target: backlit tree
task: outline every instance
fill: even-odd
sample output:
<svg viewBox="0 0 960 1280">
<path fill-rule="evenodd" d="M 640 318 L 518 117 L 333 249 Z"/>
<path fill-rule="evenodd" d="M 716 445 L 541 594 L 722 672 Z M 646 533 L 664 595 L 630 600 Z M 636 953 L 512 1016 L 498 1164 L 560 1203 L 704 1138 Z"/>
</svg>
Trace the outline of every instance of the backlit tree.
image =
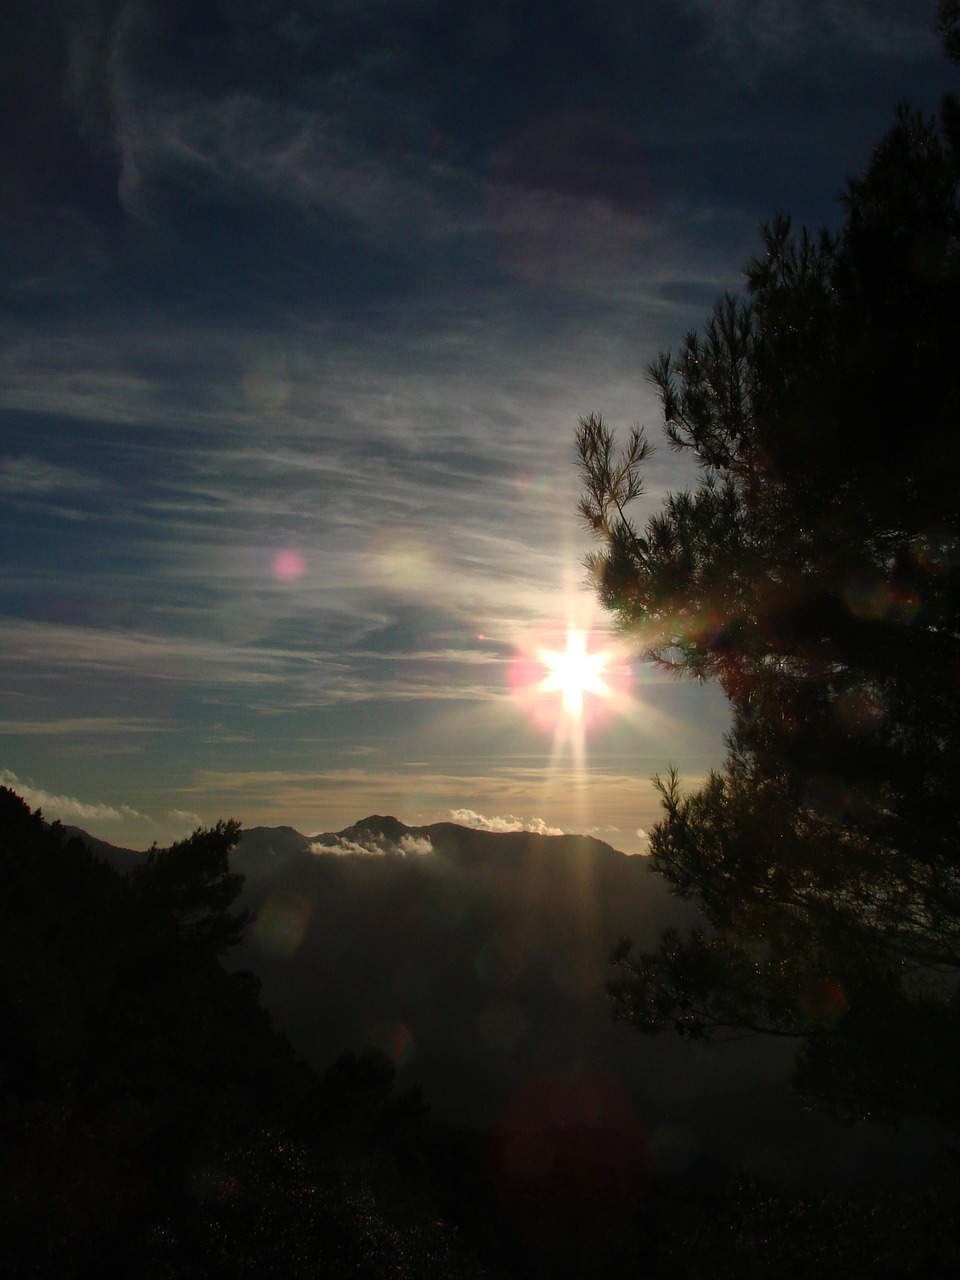
<svg viewBox="0 0 960 1280">
<path fill-rule="evenodd" d="M 745 294 L 721 299 L 704 328 L 651 366 L 670 446 L 695 458 L 700 474 L 695 490 L 672 494 L 641 527 L 631 518 L 650 446 L 638 428 L 621 452 L 599 416 L 582 420 L 577 440 L 584 491 L 580 512 L 602 546 L 588 561 L 599 596 L 643 655 L 682 675 L 718 679 L 734 712 L 726 763 L 697 794 L 684 795 L 675 774 L 659 781 L 665 815 L 651 836 L 652 862 L 680 894 L 700 903 L 706 926 L 686 939 L 670 931 L 653 953 L 618 949 L 619 976 L 611 986 L 618 1014 L 651 1033 L 668 1026 L 695 1037 L 764 1032 L 801 1038 L 796 1077 L 802 1092 L 847 1112 L 960 1119 L 953 1069 L 960 1046 L 960 540 L 960 222 L 957 105 L 948 99 L 939 124 L 903 107 L 862 175 L 847 186 L 841 231 L 797 234 L 783 215 L 764 228 L 762 251 L 747 267 Z M 946 4 L 942 16 L 947 42 L 957 23 Z"/>
</svg>

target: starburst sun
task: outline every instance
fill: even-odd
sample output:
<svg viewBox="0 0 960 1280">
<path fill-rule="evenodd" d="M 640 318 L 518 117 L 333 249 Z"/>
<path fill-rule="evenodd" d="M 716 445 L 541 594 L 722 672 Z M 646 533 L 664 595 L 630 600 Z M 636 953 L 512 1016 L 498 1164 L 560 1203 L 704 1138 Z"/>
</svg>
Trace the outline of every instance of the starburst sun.
<svg viewBox="0 0 960 1280">
<path fill-rule="evenodd" d="M 548 672 L 540 685 L 541 692 L 560 692 L 564 711 L 569 718 L 576 721 L 583 719 L 584 698 L 587 693 L 606 698 L 610 696 L 612 691 L 603 674 L 611 663 L 611 654 L 606 651 L 589 652 L 586 633 L 571 628 L 567 633 L 565 650 L 538 649 L 537 656 Z"/>
</svg>

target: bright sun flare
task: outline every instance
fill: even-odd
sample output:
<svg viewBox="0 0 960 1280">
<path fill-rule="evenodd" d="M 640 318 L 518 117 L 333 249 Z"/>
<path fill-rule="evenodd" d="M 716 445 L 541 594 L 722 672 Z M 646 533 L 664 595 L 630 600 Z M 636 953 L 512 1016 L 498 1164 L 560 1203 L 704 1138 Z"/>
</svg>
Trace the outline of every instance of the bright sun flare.
<svg viewBox="0 0 960 1280">
<path fill-rule="evenodd" d="M 611 655 L 604 651 L 588 653 L 586 633 L 572 629 L 567 632 L 566 650 L 562 651 L 539 649 L 537 656 L 549 672 L 539 687 L 545 692 L 556 691 L 561 693 L 564 711 L 573 720 L 579 721 L 583 717 L 584 695 L 588 693 L 607 698 L 613 692 L 601 674 L 611 661 Z"/>
</svg>

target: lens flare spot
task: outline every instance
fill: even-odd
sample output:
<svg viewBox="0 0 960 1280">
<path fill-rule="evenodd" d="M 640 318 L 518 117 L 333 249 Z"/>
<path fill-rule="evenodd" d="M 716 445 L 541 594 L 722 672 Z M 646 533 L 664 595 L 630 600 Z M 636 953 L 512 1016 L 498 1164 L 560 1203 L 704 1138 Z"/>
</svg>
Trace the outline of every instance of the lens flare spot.
<svg viewBox="0 0 960 1280">
<path fill-rule="evenodd" d="M 939 575 L 955 570 L 960 564 L 960 541 L 951 530 L 943 528 L 931 528 L 919 537 L 914 544 L 914 557 L 918 565 L 928 574 Z"/>
<path fill-rule="evenodd" d="M 286 358 L 282 355 L 258 357 L 247 370 L 242 379 L 242 390 L 251 409 L 260 412 L 276 412 L 286 407 L 290 400 L 292 387 L 288 371 Z"/>
<path fill-rule="evenodd" d="M 834 707 L 834 716 L 847 732 L 858 734 L 867 734 L 875 729 L 882 723 L 885 713 L 881 697 L 866 687 L 844 690 L 838 695 Z"/>
<path fill-rule="evenodd" d="M 253 935 L 257 943 L 264 951 L 283 956 L 292 955 L 301 944 L 310 920 L 311 910 L 309 902 L 299 894 L 279 892 L 270 897 L 264 907 L 259 911 L 253 930 Z"/>
<path fill-rule="evenodd" d="M 831 1024 L 837 1021 L 847 1004 L 847 996 L 838 982 L 828 977 L 822 977 L 812 982 L 801 997 L 801 1006 L 805 1018 L 809 1023 Z"/>
<path fill-rule="evenodd" d="M 274 577 L 283 582 L 295 582 L 302 578 L 306 570 L 306 560 L 301 553 L 292 549 L 286 548 L 277 552 L 273 558 L 272 565 Z"/>
<path fill-rule="evenodd" d="M 491 223 L 499 236 L 503 260 L 510 269 L 533 281 L 567 284 L 583 279 L 616 279 L 646 248 L 656 203 L 643 146 L 632 119 L 614 112 L 579 107 L 528 118 L 495 155 L 486 192 Z"/>
<path fill-rule="evenodd" d="M 370 546 L 365 561 L 365 573 L 378 585 L 400 594 L 411 595 L 423 595 L 436 580 L 439 567 L 437 557 L 432 547 L 424 540 L 414 534 L 381 534 L 374 539 Z"/>
<path fill-rule="evenodd" d="M 476 1019 L 477 1032 L 483 1045 L 488 1051 L 504 1056 L 513 1050 L 527 1028 L 527 1020 L 522 1011 L 513 1001 L 496 999 L 485 1006 Z"/>
<path fill-rule="evenodd" d="M 524 499 L 548 499 L 551 495 L 549 477 L 542 475 L 523 474 L 514 479 L 514 484 Z"/>
<path fill-rule="evenodd" d="M 632 1214 L 648 1188 L 652 1172 L 651 1150 L 642 1122 L 617 1080 L 605 1074 L 580 1073 L 565 1077 L 546 1075 L 530 1078 L 518 1088 L 494 1135 L 489 1152 L 490 1177 L 508 1213 L 531 1224 L 553 1220 L 596 1221 L 598 1212 L 608 1217 Z"/>
<path fill-rule="evenodd" d="M 368 1043 L 386 1055 L 397 1069 L 406 1066 L 412 1060 L 415 1050 L 415 1040 L 412 1030 L 405 1022 L 380 1022 L 372 1029 L 367 1038 Z"/>
<path fill-rule="evenodd" d="M 858 796 L 838 779 L 825 775 L 814 775 L 808 780 L 804 795 L 804 802 L 811 812 L 819 818 L 828 822 L 837 822 L 858 809 Z"/>
<path fill-rule="evenodd" d="M 907 585 L 866 576 L 852 578 L 844 590 L 843 596 L 849 610 L 856 618 L 907 625 L 915 621 L 923 603 L 917 592 Z"/>
</svg>

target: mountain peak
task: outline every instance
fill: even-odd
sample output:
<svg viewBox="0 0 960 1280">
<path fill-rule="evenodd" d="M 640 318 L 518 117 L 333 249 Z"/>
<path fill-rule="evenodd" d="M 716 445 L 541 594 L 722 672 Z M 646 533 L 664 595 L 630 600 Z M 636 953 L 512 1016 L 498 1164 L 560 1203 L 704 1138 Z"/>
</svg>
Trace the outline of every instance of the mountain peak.
<svg viewBox="0 0 960 1280">
<path fill-rule="evenodd" d="M 383 838 L 395 842 L 412 829 L 391 815 L 371 815 L 337 833 L 342 838 L 355 841 L 360 837 L 370 837 Z"/>
</svg>

